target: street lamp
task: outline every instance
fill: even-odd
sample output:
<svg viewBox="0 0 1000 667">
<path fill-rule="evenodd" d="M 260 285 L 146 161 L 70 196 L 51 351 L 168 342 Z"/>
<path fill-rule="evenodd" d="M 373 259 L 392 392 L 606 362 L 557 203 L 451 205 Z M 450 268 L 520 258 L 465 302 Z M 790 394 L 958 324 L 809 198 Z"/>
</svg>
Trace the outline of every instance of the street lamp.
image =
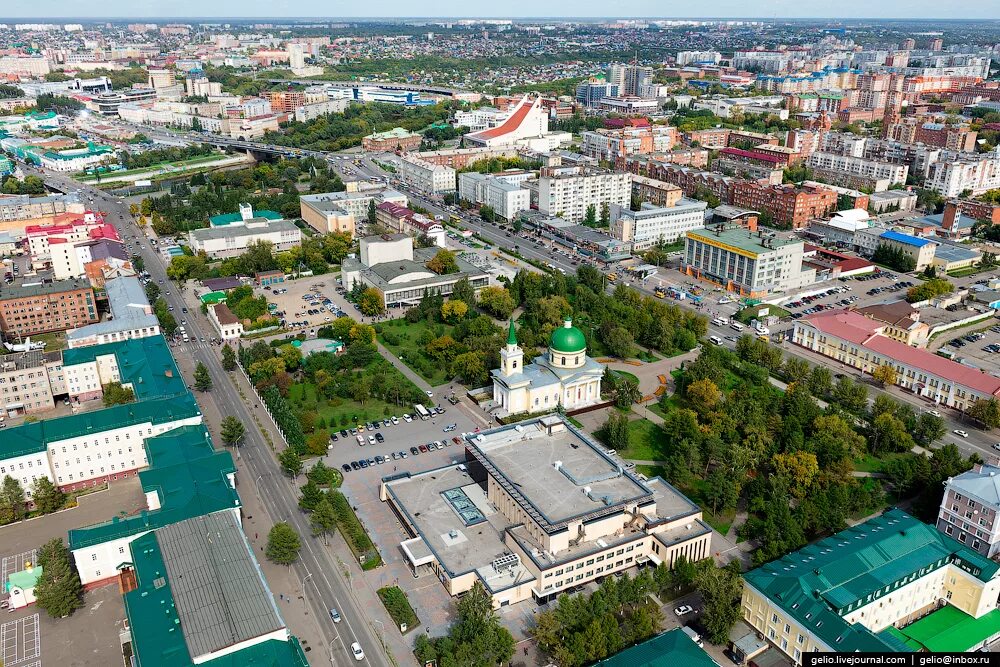
<svg viewBox="0 0 1000 667">
<path fill-rule="evenodd" d="M 303 599 L 304 601 L 304 584 L 308 579 L 312 577 L 312 573 L 309 573 L 307 569 L 307 573 L 306 576 L 301 579 L 300 582 L 300 590 L 302 593 Z"/>
</svg>

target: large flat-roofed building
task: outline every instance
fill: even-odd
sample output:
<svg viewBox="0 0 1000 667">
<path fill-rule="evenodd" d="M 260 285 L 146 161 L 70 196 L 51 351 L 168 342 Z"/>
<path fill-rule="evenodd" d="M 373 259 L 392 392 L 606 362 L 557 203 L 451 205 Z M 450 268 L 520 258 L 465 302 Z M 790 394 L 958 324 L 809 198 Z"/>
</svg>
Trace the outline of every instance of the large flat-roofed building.
<svg viewBox="0 0 1000 667">
<path fill-rule="evenodd" d="M 569 221 L 580 222 L 584 220 L 589 207 L 593 206 L 599 214 L 603 204 L 617 204 L 623 207 L 628 207 L 631 200 L 631 174 L 578 167 L 550 167 L 542 170 L 538 183 L 538 210 L 545 215 L 562 217 Z"/>
<path fill-rule="evenodd" d="M 756 231 L 740 226 L 720 224 L 711 227 L 687 232 L 681 266 L 687 274 L 719 285 L 730 291 L 753 297 L 800 288 L 816 282 L 816 271 L 803 265 L 804 241 L 762 227 Z"/>
<path fill-rule="evenodd" d="M 129 625 L 132 662 L 138 667 L 192 667 L 196 665 L 269 665 L 287 667 L 308 667 L 308 662 L 298 641 L 288 630 L 239 521 L 230 513 L 213 513 L 164 526 L 133 541 L 122 558 L 122 581 L 126 583 L 124 603 Z"/>
<path fill-rule="evenodd" d="M 515 171 L 511 173 L 483 174 L 476 172 L 466 172 L 459 175 L 459 197 L 464 200 L 489 207 L 493 210 L 495 216 L 505 221 L 511 221 L 522 211 L 530 208 L 530 191 L 521 185 L 531 176 L 531 172 Z"/>
<path fill-rule="evenodd" d="M 82 280 L 63 280 L 50 282 L 28 283 L 0 287 L 0 327 L 7 336 L 21 337 L 76 328 L 95 323 L 99 320 L 95 302 L 94 291 L 89 282 Z"/>
<path fill-rule="evenodd" d="M 360 239 L 359 258 L 346 258 L 342 265 L 343 287 L 350 291 L 356 283 L 379 290 L 383 297 L 385 307 L 416 305 L 426 292 L 437 293 L 446 296 L 452 293 L 455 285 L 461 279 L 467 279 L 474 290 L 478 291 L 489 284 L 489 274 L 456 256 L 459 272 L 448 274 L 438 274 L 427 268 L 427 264 L 441 249 L 436 247 L 426 248 L 414 248 L 414 239 L 406 234 L 398 233 Z"/>
<path fill-rule="evenodd" d="M 67 395 L 74 401 L 78 402 L 102 398 L 105 385 L 116 381 L 133 391 L 136 400 L 143 401 L 147 399 L 182 395 L 187 391 L 185 383 L 176 367 L 165 339 L 161 335 L 120 341 L 110 343 L 73 348 L 64 351 L 62 361 Z"/>
<path fill-rule="evenodd" d="M 158 336 L 160 332 L 159 322 L 138 279 L 134 277 L 126 276 L 105 281 L 105 287 L 111 317 L 104 321 L 67 331 L 67 346 L 73 348 L 103 344 L 131 339 Z"/>
<path fill-rule="evenodd" d="M 960 410 L 966 410 L 979 399 L 1000 398 L 1000 377 L 956 362 L 891 338 L 883 332 L 887 325 L 857 312 L 840 310 L 814 314 L 795 321 L 792 337 L 794 343 L 869 374 L 881 365 L 890 365 L 896 372 L 896 385 L 932 401 Z"/>
<path fill-rule="evenodd" d="M 396 127 L 391 130 L 371 134 L 362 138 L 362 148 L 367 151 L 388 152 L 398 151 L 407 152 L 414 151 L 419 149 L 423 140 L 423 136 L 400 127 Z"/>
<path fill-rule="evenodd" d="M 51 221 L 56 216 L 66 213 L 83 214 L 87 207 L 74 195 L 54 195 L 39 197 L 30 197 L 26 195 L 0 195 L 0 220 L 4 223 L 19 221 L 25 221 L 20 227 L 4 224 L 3 229 L 8 231 L 23 230 L 28 221 L 38 224 Z"/>
<path fill-rule="evenodd" d="M 903 252 L 913 258 L 916 271 L 921 271 L 934 262 L 936 245 L 934 241 L 892 230 L 888 230 L 879 235 L 878 245 L 885 245 Z"/>
<path fill-rule="evenodd" d="M 215 216 L 211 221 L 211 227 L 193 230 L 189 234 L 190 245 L 196 253 L 203 251 L 211 258 L 227 258 L 242 255 L 252 243 L 267 242 L 271 244 L 275 252 L 282 252 L 301 245 L 302 235 L 301 230 L 290 221 L 269 215 L 262 210 L 256 214 L 249 205 L 240 205 L 240 213 L 221 216 Z"/>
<path fill-rule="evenodd" d="M 63 373 L 62 355 L 58 352 L 46 353 L 40 350 L 30 350 L 0 356 L 0 407 L 3 415 L 9 417 L 46 411 L 55 407 L 54 397 L 66 394 L 66 386 Z"/>
<path fill-rule="evenodd" d="M 442 194 L 456 191 L 456 172 L 453 168 L 424 160 L 416 154 L 407 154 L 400 159 L 399 173 L 401 180 L 417 190 L 427 194 Z"/>
<path fill-rule="evenodd" d="M 532 99 L 525 95 L 510 112 L 506 119 L 501 123 L 493 127 L 465 135 L 465 139 L 472 145 L 492 148 L 513 146 L 522 141 L 541 137 L 548 133 L 548 114 L 542 107 L 541 98 Z"/>
<path fill-rule="evenodd" d="M 645 250 L 659 243 L 672 243 L 685 236 L 686 232 L 704 227 L 707 202 L 681 198 L 671 206 L 658 206 L 644 202 L 638 211 L 616 205 L 611 206 L 611 234 L 621 241 L 631 243 L 633 251 Z"/>
<path fill-rule="evenodd" d="M 974 650 L 996 634 L 999 612 L 996 604 L 1000 588 L 999 565 L 897 508 L 746 573 L 741 605 L 744 620 L 796 663 L 802 663 L 805 652 L 856 652 L 961 651 Z M 926 625 L 938 625 L 962 627 L 962 631 L 943 638 L 942 627 L 930 633 Z"/>
<path fill-rule="evenodd" d="M 465 462 L 382 481 L 380 497 L 388 502 L 410 537 L 400 544 L 407 561 L 417 575 L 432 575 L 441 580 L 451 595 L 460 595 L 480 579 L 492 596 L 496 607 L 531 598 L 542 602 L 573 587 L 639 565 L 664 563 L 670 567 L 682 555 L 694 561 L 710 555 L 711 529 L 701 521 L 701 509 L 660 478 L 642 482 L 560 416 L 554 414 L 465 436 Z"/>
<path fill-rule="evenodd" d="M 395 190 L 378 187 L 362 190 L 304 195 L 300 196 L 300 213 L 303 220 L 319 233 L 330 233 L 337 232 L 355 234 L 360 223 L 365 220 L 371 202 L 375 201 L 376 205 L 387 202 L 407 207 L 408 200 L 405 195 Z"/>
</svg>

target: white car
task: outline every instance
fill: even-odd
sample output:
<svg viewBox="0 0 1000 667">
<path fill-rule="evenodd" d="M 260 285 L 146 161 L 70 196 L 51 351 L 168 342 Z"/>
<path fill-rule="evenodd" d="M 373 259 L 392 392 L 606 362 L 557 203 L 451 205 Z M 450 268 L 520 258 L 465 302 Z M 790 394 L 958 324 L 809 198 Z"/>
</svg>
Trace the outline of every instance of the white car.
<svg viewBox="0 0 1000 667">
<path fill-rule="evenodd" d="M 678 617 L 683 616 L 693 611 L 693 607 L 689 605 L 683 605 L 675 608 L 674 612 Z"/>
<path fill-rule="evenodd" d="M 405 414 L 404 413 L 403 418 L 406 423 L 410 423 L 413 421 L 411 416 L 409 414 Z"/>
<path fill-rule="evenodd" d="M 925 412 L 935 417 L 939 417 L 942 415 L 936 410 L 930 409 Z"/>
<path fill-rule="evenodd" d="M 433 397 L 433 393 L 430 391 L 425 391 L 425 392 L 428 397 Z"/>
<path fill-rule="evenodd" d="M 954 434 L 964 438 L 968 438 L 968 432 L 964 431 L 964 430 L 957 429 L 953 431 Z"/>
<path fill-rule="evenodd" d="M 351 650 L 353 654 L 356 661 L 361 661 L 365 659 L 365 655 L 359 643 L 354 641 L 351 646 Z"/>
<path fill-rule="evenodd" d="M 377 441 L 376 440 L 374 436 L 370 435 L 368 437 L 368 444 L 371 445 L 375 445 Z"/>
</svg>

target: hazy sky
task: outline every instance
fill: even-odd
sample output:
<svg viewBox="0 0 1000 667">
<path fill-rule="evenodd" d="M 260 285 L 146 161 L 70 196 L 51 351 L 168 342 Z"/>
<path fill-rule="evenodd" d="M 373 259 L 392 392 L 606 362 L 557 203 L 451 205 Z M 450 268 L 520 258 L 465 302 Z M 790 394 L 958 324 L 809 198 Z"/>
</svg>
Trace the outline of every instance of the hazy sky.
<svg viewBox="0 0 1000 667">
<path fill-rule="evenodd" d="M 410 0 L 383 0 L 371 3 L 339 0 L 175 0 L 3 0 L 0 4 L 0 17 L 47 19 L 66 17 L 229 17 L 372 17 L 421 16 L 430 11 L 435 16 L 529 17 L 548 16 L 602 17 L 613 13 L 613 17 L 829 17 L 834 14 L 841 18 L 948 18 L 955 19 L 1000 18 L 1000 0 L 763 0 L 611 0 L 504 0 L 435 0 L 431 2 L 414 2 Z"/>
</svg>

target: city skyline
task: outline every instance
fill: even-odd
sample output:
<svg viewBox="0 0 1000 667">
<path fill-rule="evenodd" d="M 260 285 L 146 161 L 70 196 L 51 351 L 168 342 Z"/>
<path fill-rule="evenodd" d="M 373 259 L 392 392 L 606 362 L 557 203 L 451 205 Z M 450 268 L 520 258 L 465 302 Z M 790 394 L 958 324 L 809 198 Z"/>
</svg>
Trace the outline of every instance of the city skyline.
<svg viewBox="0 0 1000 667">
<path fill-rule="evenodd" d="M 482 11 L 470 11 L 468 4 L 457 0 L 443 0 L 433 14 L 410 16 L 413 5 L 397 0 L 382 3 L 374 14 L 370 5 L 359 6 L 357 11 L 312 0 L 297 2 L 242 2 L 235 0 L 223 0 L 213 3 L 211 11 L 206 13 L 204 4 L 190 0 L 180 0 L 169 5 L 149 1 L 135 2 L 112 0 L 82 9 L 70 0 L 56 0 L 44 15 L 39 15 L 37 4 L 24 0 L 11 0 L 0 19 L 22 19 L 53 20 L 63 18 L 111 19 L 120 18 L 228 18 L 234 20 L 246 18 L 338 18 L 359 19 L 448 18 L 571 19 L 575 18 L 720 19 L 732 18 L 807 19 L 1000 19 L 1000 0 L 989 2 L 957 1 L 947 8 L 947 16 L 942 16 L 942 6 L 933 0 L 889 0 L 876 6 L 862 0 L 846 0 L 838 4 L 838 16 L 829 16 L 830 4 L 816 0 L 773 0 L 769 2 L 746 3 L 740 0 L 709 0 L 696 5 L 697 12 L 691 11 L 691 6 L 668 5 L 650 0 L 625 0 L 617 5 L 618 12 L 609 15 L 607 4 L 594 0 L 566 3 L 567 11 L 562 13 L 559 6 L 537 4 L 523 0 L 514 0 L 504 5 L 505 13 L 498 13 L 484 6 Z"/>
</svg>

